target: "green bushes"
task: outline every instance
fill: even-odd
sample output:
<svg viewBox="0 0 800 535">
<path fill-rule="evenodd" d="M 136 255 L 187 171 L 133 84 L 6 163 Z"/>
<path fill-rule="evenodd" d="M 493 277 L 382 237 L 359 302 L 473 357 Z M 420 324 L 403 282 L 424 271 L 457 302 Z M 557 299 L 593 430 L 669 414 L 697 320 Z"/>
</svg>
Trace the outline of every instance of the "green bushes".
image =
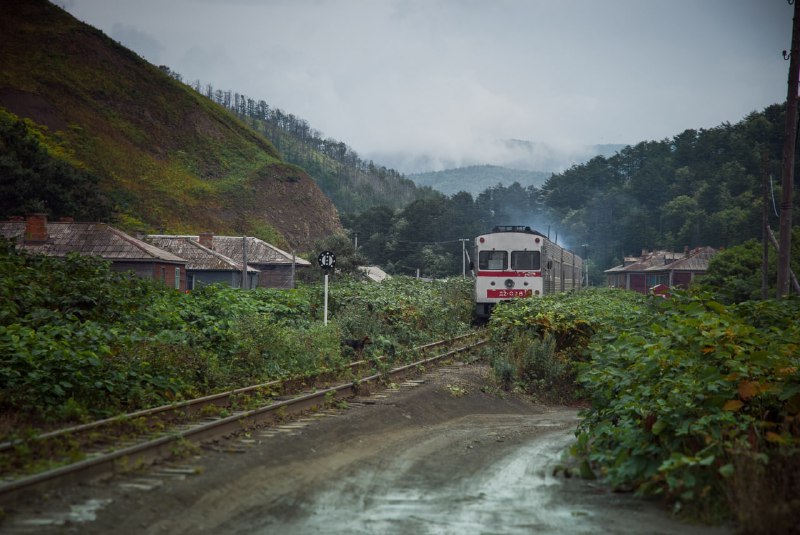
<svg viewBox="0 0 800 535">
<path fill-rule="evenodd" d="M 509 390 L 516 385 L 527 392 L 538 396 L 546 393 L 547 401 L 557 401 L 569 398 L 571 382 L 569 362 L 561 355 L 556 352 L 555 337 L 550 333 L 545 333 L 542 339 L 526 334 L 518 334 L 512 338 L 504 353 L 495 357 L 491 363 L 496 376 L 505 390 Z"/>
<path fill-rule="evenodd" d="M 643 493 L 663 495 L 682 506 L 691 506 L 704 513 L 742 508 L 742 503 L 724 501 L 737 495 L 731 490 L 741 484 L 742 459 L 754 455 L 768 467 L 775 453 L 780 459 L 800 446 L 800 357 L 797 350 L 800 345 L 800 300 L 767 301 L 727 307 L 703 295 L 693 296 L 679 295 L 665 303 L 650 321 L 633 331 L 597 337 L 591 344 L 592 363 L 581 367 L 580 380 L 593 402 L 580 428 L 581 449 L 613 485 L 637 487 Z"/>
<path fill-rule="evenodd" d="M 502 303 L 495 308 L 489 325 L 495 356 L 492 362 L 495 375 L 506 389 L 516 386 L 528 392 L 543 396 L 549 401 L 567 401 L 575 397 L 576 364 L 587 359 L 586 348 L 595 332 L 620 328 L 628 321 L 633 321 L 649 309 L 647 298 L 638 294 L 611 289 L 596 289 L 575 293 L 551 295 L 540 298 L 519 300 Z"/>
<path fill-rule="evenodd" d="M 707 294 L 677 294 L 666 300 L 615 290 L 592 290 L 579 293 L 517 301 L 498 306 L 490 323 L 496 356 L 493 369 L 500 382 L 534 391 L 550 391 L 562 384 L 565 374 L 575 378 L 580 394 L 592 401 L 579 428 L 574 452 L 611 485 L 665 498 L 677 507 L 707 518 L 732 515 L 746 531 L 789 531 L 794 528 L 800 488 L 800 314 L 800 298 L 723 305 Z M 555 340 L 555 352 L 562 360 L 547 359 L 549 340 Z M 566 369 L 552 364 L 568 361 Z"/>
<path fill-rule="evenodd" d="M 399 346 L 412 346 L 462 333 L 469 329 L 472 311 L 472 281 L 465 279 L 457 279 L 426 281 L 408 277 L 397 276 L 387 280 L 378 285 L 351 280 L 338 283 L 331 289 L 329 306 L 331 314 L 342 328 L 344 336 L 356 338 L 367 335 L 374 340 L 381 337 L 390 339 Z M 322 303 L 321 296 L 317 302 Z"/>
<path fill-rule="evenodd" d="M 341 350 L 340 338 L 369 335 L 374 341 L 368 352 L 388 352 L 469 329 L 470 287 L 462 281 L 426 283 L 412 279 L 397 279 L 381 285 L 352 281 L 331 285 L 331 320 L 327 326 L 322 324 L 322 292 L 318 286 L 306 286 L 293 290 L 260 289 L 246 292 L 212 285 L 184 295 L 155 282 L 112 271 L 105 261 L 73 255 L 63 260 L 17 252 L 10 243 L 0 240 L 0 410 L 33 426 L 47 421 L 95 418 L 284 377 L 314 375 L 323 370 L 340 370 L 349 359 Z"/>
</svg>

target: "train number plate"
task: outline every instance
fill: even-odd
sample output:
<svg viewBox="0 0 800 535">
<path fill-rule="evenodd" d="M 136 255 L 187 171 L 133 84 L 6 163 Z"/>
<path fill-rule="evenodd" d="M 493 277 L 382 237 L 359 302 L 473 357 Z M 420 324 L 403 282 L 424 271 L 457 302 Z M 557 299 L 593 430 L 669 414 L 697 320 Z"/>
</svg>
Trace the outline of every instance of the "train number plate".
<svg viewBox="0 0 800 535">
<path fill-rule="evenodd" d="M 532 290 L 528 289 L 491 289 L 487 291 L 487 298 L 502 298 L 500 299 L 515 298 L 528 297 L 532 296 Z"/>
</svg>

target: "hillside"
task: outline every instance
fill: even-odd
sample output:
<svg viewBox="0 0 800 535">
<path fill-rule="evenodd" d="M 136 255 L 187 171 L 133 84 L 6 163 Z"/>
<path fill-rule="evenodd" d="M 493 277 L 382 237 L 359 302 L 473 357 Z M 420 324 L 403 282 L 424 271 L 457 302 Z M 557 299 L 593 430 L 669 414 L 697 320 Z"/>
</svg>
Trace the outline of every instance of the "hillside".
<svg viewBox="0 0 800 535">
<path fill-rule="evenodd" d="M 5 117 L 29 119 L 27 128 L 53 158 L 97 177 L 97 186 L 113 210 L 113 222 L 124 229 L 181 232 L 245 233 L 279 241 L 278 232 L 290 246 L 302 249 L 341 227 L 334 206 L 304 170 L 284 162 L 272 144 L 222 107 L 203 97 L 103 34 L 43 0 L 21 2 L 0 0 L 3 15 L 0 22 L 0 107 L 8 112 Z M 0 217 L 16 215 L 8 208 Z M 69 214 L 49 213 L 54 217 Z"/>
<path fill-rule="evenodd" d="M 269 138 L 285 160 L 306 170 L 342 214 L 356 214 L 377 206 L 386 206 L 397 210 L 414 201 L 436 195 L 431 189 L 417 187 L 415 183 L 393 169 L 365 160 L 346 143 L 325 136 L 302 118 L 273 106 L 262 100 L 256 100 L 236 91 L 215 89 L 209 84 L 201 84 L 198 79 L 187 84 L 200 94 L 228 109 L 256 131 Z M 161 68 L 176 79 L 182 82 L 182 76 L 165 66 Z"/>
<path fill-rule="evenodd" d="M 476 196 L 488 189 L 501 184 L 507 187 L 517 181 L 522 187 L 532 186 L 541 187 L 552 174 L 548 172 L 519 170 L 490 165 L 477 165 L 434 172 L 414 174 L 407 176 L 419 186 L 427 186 L 449 195 L 464 191 Z"/>
</svg>

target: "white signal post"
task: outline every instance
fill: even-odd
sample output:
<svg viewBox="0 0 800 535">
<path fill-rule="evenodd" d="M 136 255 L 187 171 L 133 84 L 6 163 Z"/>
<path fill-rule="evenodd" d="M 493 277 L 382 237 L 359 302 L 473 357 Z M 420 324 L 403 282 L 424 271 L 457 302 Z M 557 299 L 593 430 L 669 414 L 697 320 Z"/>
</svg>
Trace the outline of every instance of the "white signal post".
<svg viewBox="0 0 800 535">
<path fill-rule="evenodd" d="M 336 259 L 334 253 L 327 251 L 322 251 L 318 257 L 318 262 L 320 266 L 324 271 L 324 325 L 327 325 L 328 321 L 328 283 L 329 271 L 335 267 Z"/>
</svg>

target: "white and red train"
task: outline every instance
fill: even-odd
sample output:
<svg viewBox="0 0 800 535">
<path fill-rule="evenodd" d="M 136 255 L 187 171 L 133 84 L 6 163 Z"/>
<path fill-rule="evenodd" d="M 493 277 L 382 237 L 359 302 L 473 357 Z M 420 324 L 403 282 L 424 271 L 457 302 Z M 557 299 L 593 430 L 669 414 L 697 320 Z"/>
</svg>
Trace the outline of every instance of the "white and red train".
<svg viewBox="0 0 800 535">
<path fill-rule="evenodd" d="M 564 291 L 580 289 L 582 280 L 582 258 L 551 241 L 544 235 L 526 226 L 496 226 L 491 232 L 475 237 L 475 247 L 472 267 L 475 273 L 475 314 L 478 319 L 488 319 L 492 309 L 498 302 L 519 298 L 538 296 Z"/>
</svg>

